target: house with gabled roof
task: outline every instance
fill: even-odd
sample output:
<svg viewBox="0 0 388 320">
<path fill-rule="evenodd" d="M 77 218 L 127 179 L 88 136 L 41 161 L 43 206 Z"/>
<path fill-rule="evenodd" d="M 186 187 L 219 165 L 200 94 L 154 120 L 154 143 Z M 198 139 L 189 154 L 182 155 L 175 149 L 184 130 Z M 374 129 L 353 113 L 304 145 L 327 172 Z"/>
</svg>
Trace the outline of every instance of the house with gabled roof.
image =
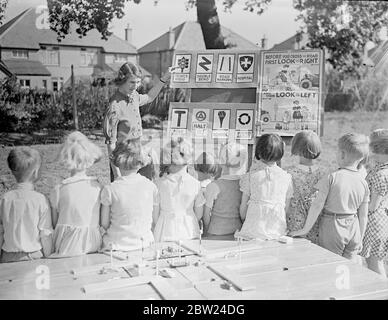
<svg viewBox="0 0 388 320">
<path fill-rule="evenodd" d="M 202 50 L 206 49 L 205 43 L 201 27 L 199 23 L 194 21 L 187 21 L 173 28 L 171 28 L 159 37 L 138 49 L 139 61 L 140 65 L 147 66 L 147 69 L 151 74 L 160 78 L 171 64 L 175 50 Z M 226 43 L 230 44 L 232 48 L 247 50 L 257 50 L 258 46 L 231 30 L 221 25 L 221 30 L 222 34 L 225 38 Z"/>
<path fill-rule="evenodd" d="M 56 33 L 49 28 L 49 24 L 41 21 L 46 17 L 39 11 L 31 8 L 24 11 L 0 27 L 0 60 L 11 73 L 17 76 L 18 80 L 22 87 L 39 88 L 45 88 L 56 91 L 71 77 L 71 64 L 74 69 L 75 78 L 90 78 L 116 74 L 119 67 L 126 61 L 137 63 L 137 49 L 128 41 L 123 40 L 113 34 L 106 40 L 101 39 L 100 33 L 96 30 L 92 30 L 85 36 L 80 39 L 76 32 L 72 32 L 59 42 Z M 6 73 L 0 72 L 0 76 Z"/>
</svg>

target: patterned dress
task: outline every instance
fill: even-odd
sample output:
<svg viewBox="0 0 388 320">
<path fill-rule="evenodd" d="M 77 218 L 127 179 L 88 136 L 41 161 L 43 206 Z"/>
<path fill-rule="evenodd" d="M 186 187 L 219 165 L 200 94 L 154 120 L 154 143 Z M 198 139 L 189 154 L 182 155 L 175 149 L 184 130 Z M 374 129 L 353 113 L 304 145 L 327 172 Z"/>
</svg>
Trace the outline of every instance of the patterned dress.
<svg viewBox="0 0 388 320">
<path fill-rule="evenodd" d="M 325 174 L 325 169 L 317 166 L 306 166 L 298 164 L 298 165 L 284 169 L 292 176 L 294 192 L 294 195 L 291 199 L 290 207 L 287 213 L 287 227 L 289 231 L 294 231 L 302 229 L 304 225 L 312 202 L 317 195 L 318 190 L 314 187 L 317 183 Z M 314 243 L 318 243 L 318 235 L 319 217 L 310 232 L 305 237 Z"/>
<path fill-rule="evenodd" d="M 376 210 L 368 213 L 368 221 L 366 231 L 363 240 L 363 247 L 361 253 L 362 256 L 366 258 L 372 256 L 382 260 L 387 258 L 388 254 L 388 163 L 385 163 L 374 168 L 367 176 L 367 180 L 371 193 L 376 193 L 383 197 Z"/>
</svg>

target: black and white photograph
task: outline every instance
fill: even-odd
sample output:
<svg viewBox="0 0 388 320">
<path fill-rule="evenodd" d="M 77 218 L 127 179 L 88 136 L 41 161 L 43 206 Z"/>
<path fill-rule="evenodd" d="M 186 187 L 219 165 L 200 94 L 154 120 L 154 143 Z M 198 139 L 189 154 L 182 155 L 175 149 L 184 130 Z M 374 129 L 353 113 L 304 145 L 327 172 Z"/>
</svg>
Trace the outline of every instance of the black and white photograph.
<svg viewBox="0 0 388 320">
<path fill-rule="evenodd" d="M 295 0 L 0 0 L 0 300 L 110 300 L 133 301 L 133 318 L 220 316 L 244 317 L 257 311 L 251 301 L 298 300 L 388 300 L 388 1 Z"/>
</svg>

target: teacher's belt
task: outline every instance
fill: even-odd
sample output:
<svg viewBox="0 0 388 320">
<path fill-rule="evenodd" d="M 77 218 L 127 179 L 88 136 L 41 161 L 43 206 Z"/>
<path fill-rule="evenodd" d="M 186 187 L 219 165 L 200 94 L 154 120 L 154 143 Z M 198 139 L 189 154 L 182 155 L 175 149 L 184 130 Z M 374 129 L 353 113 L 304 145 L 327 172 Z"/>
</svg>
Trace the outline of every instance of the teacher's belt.
<svg viewBox="0 0 388 320">
<path fill-rule="evenodd" d="M 325 209 L 322 212 L 323 216 L 328 217 L 330 217 L 336 219 L 353 218 L 357 217 L 357 213 L 352 213 L 348 214 L 342 213 L 335 213 Z"/>
</svg>

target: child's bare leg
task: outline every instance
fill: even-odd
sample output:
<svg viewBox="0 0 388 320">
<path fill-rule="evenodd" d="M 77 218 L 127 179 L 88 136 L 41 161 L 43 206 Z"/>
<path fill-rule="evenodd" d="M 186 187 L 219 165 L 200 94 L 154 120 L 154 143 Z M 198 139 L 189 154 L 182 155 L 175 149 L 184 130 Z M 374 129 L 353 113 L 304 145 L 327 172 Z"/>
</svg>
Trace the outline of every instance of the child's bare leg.
<svg viewBox="0 0 388 320">
<path fill-rule="evenodd" d="M 384 261 L 377 258 L 378 257 L 371 256 L 367 258 L 366 259 L 368 266 L 369 269 L 378 273 L 384 276 L 385 277 L 387 276 L 386 273 L 384 265 Z"/>
</svg>

